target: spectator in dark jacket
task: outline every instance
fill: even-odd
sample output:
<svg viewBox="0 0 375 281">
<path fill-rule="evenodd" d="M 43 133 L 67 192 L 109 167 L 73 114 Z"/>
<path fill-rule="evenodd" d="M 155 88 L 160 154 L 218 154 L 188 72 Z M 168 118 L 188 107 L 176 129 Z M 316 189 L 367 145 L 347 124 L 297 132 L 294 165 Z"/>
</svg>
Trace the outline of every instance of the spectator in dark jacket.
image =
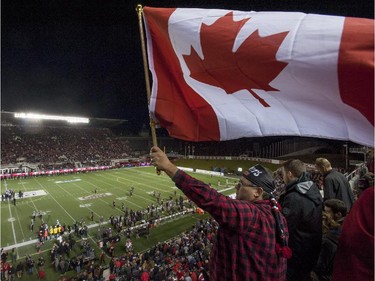
<svg viewBox="0 0 375 281">
<path fill-rule="evenodd" d="M 374 149 L 372 148 L 373 149 L 369 149 L 367 156 L 368 159 L 367 160 L 366 164 L 368 171 L 368 172 L 373 173 L 374 173 Z"/>
<path fill-rule="evenodd" d="M 322 240 L 322 203 L 323 201 L 318 188 L 306 173 L 306 169 L 305 164 L 301 161 L 296 159 L 283 162 L 282 167 L 283 179 L 286 185 L 286 189 L 284 194 L 280 196 L 279 202 L 282 207 L 282 211 L 287 221 L 289 232 L 289 245 L 293 253 L 292 258 L 288 260 L 287 271 L 287 281 L 302 281 L 309 280 L 311 271 L 314 267 L 318 259 Z"/>
<path fill-rule="evenodd" d="M 332 279 L 333 263 L 336 252 L 339 239 L 341 233 L 342 225 L 344 221 L 347 211 L 345 204 L 343 201 L 336 199 L 329 199 L 324 202 L 323 223 L 323 240 L 321 250 L 318 261 L 312 273 L 312 279 L 315 281 L 331 281 Z"/>
<path fill-rule="evenodd" d="M 17 278 L 21 278 L 23 274 L 24 270 L 24 264 L 23 262 L 19 262 L 17 265 L 16 269 L 17 277 Z"/>
<path fill-rule="evenodd" d="M 9 279 L 7 280 L 13 280 L 15 279 L 15 275 L 16 271 L 14 267 L 11 265 L 10 266 L 8 272 L 8 277 Z"/>
<path fill-rule="evenodd" d="M 348 211 L 349 211 L 352 206 L 354 202 L 354 197 L 353 192 L 347 179 L 343 174 L 333 169 L 330 162 L 325 158 L 316 158 L 315 163 L 316 169 L 322 174 L 324 178 L 323 182 L 324 194 L 324 200 L 333 199 L 338 199 L 344 202 L 346 206 Z"/>
</svg>

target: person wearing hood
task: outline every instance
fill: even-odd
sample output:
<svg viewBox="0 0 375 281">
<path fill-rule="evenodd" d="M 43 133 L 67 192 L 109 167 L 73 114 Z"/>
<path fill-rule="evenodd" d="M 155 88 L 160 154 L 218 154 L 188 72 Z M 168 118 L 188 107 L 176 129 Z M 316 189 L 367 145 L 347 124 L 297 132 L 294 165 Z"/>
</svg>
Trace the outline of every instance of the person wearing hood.
<svg viewBox="0 0 375 281">
<path fill-rule="evenodd" d="M 219 226 L 209 261 L 209 272 L 210 280 L 218 281 L 222 280 L 243 281 L 285 281 L 287 260 L 290 255 L 290 250 L 287 245 L 288 239 L 288 233 L 285 219 L 281 213 L 274 198 L 265 201 L 264 195 L 274 190 L 272 176 L 260 165 L 256 165 L 245 171 L 236 187 L 236 200 L 220 193 L 209 185 L 192 177 L 171 163 L 164 152 L 159 147 L 152 147 L 150 152 L 151 162 L 159 171 L 164 171 L 184 194 L 201 208 L 211 214 L 214 219 L 218 222 Z"/>
<path fill-rule="evenodd" d="M 282 163 L 282 169 L 283 179 L 286 185 L 285 193 L 280 196 L 279 201 L 282 208 L 282 212 L 286 219 L 289 232 L 289 247 L 292 249 L 293 255 L 288 261 L 287 270 L 287 281 L 302 281 L 309 280 L 310 273 L 317 263 L 320 251 L 322 240 L 322 217 L 323 199 L 316 184 L 310 179 L 306 172 L 306 167 L 304 163 L 297 159 L 292 159 Z"/>
</svg>

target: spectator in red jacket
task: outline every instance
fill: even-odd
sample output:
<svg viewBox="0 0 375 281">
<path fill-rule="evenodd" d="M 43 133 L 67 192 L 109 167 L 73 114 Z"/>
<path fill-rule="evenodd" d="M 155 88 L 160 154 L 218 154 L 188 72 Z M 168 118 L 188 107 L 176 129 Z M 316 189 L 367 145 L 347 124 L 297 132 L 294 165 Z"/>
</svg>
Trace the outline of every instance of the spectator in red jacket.
<svg viewBox="0 0 375 281">
<path fill-rule="evenodd" d="M 149 281 L 150 279 L 149 272 L 147 270 L 143 270 L 142 274 L 141 272 L 140 280 L 143 281 Z"/>
<path fill-rule="evenodd" d="M 288 236 L 285 219 L 277 210 L 277 206 L 273 213 L 270 200 L 264 200 L 263 195 L 273 191 L 273 178 L 261 165 L 257 165 L 244 172 L 236 189 L 236 200 L 219 193 L 208 185 L 190 176 L 171 163 L 164 152 L 159 147 L 152 147 L 150 154 L 153 165 L 166 173 L 185 194 L 189 198 L 201 208 L 211 214 L 219 224 L 216 240 L 211 252 L 209 275 L 211 280 L 230 280 L 234 281 L 259 280 L 285 280 L 286 272 L 287 240 Z M 277 250 L 284 249 L 284 252 Z"/>
<path fill-rule="evenodd" d="M 344 280 L 357 281 L 374 281 L 374 186 L 372 186 L 363 191 L 359 198 L 354 204 L 351 210 L 346 217 L 343 226 L 334 262 L 333 273 L 333 281 L 340 281 Z"/>
</svg>

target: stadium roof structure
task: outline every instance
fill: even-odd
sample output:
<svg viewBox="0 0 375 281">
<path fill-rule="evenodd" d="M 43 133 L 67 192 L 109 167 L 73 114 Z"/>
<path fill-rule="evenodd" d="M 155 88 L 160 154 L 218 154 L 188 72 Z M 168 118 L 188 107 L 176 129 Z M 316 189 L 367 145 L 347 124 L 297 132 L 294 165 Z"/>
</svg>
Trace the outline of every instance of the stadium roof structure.
<svg viewBox="0 0 375 281">
<path fill-rule="evenodd" d="M 124 119 L 119 119 L 101 118 L 91 118 L 90 121 L 93 124 L 91 125 L 95 125 L 99 127 L 114 127 L 120 125 L 121 125 L 128 122 L 128 120 Z"/>
</svg>

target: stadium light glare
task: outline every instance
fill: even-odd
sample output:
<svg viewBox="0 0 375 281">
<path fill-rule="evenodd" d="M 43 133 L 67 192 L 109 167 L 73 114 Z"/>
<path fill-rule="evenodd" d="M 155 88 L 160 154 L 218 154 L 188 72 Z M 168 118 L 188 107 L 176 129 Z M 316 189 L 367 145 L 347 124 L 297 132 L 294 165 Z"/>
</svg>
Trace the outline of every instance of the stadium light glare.
<svg viewBox="0 0 375 281">
<path fill-rule="evenodd" d="M 53 115 L 48 115 L 32 113 L 15 113 L 14 117 L 17 118 L 27 119 L 40 120 L 51 120 L 62 121 L 66 121 L 69 123 L 89 123 L 89 119 L 88 118 L 78 117 L 59 116 Z"/>
</svg>

